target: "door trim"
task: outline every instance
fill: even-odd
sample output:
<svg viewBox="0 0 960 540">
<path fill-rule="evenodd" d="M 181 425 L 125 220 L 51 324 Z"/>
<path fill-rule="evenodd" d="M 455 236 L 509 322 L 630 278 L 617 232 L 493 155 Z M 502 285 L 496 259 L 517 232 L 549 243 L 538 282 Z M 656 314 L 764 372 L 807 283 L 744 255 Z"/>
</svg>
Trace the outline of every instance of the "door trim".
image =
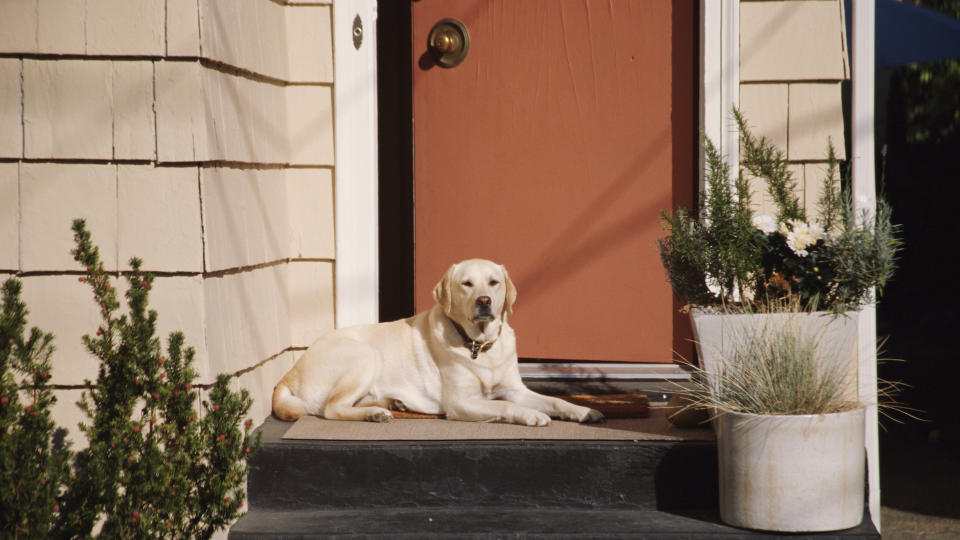
<svg viewBox="0 0 960 540">
<path fill-rule="evenodd" d="M 875 166 L 876 152 L 874 136 L 875 78 L 875 2 L 853 2 L 852 88 L 852 186 L 854 210 L 858 215 L 862 212 L 872 215 L 876 212 L 876 173 Z M 858 340 L 858 385 L 860 402 L 866 404 L 866 445 L 868 469 L 868 502 L 871 518 L 877 530 L 881 531 L 878 412 L 877 406 L 876 309 L 875 303 L 863 307 L 859 319 Z"/>
<path fill-rule="evenodd" d="M 525 380 L 613 380 L 636 381 L 656 381 L 671 380 L 684 381 L 692 379 L 690 371 L 677 364 L 656 364 L 608 362 L 552 362 L 548 363 L 530 362 L 521 362 L 519 366 L 520 375 Z"/>
<path fill-rule="evenodd" d="M 739 0 L 700 0 L 700 122 L 705 136 L 715 143 L 733 172 L 739 169 L 739 133 L 731 113 L 732 109 L 739 106 Z M 702 146 L 700 152 L 700 194 L 706 189 L 704 177 L 704 156 Z"/>
<path fill-rule="evenodd" d="M 333 6 L 334 79 L 333 89 L 335 165 L 334 169 L 335 225 L 336 248 L 334 281 L 335 323 L 336 328 L 377 322 L 379 318 L 379 257 L 378 182 L 377 35 L 377 0 L 352 0 L 348 2 L 335 2 Z M 354 44 L 354 22 L 358 17 L 362 26 L 362 40 L 357 48 Z"/>
</svg>

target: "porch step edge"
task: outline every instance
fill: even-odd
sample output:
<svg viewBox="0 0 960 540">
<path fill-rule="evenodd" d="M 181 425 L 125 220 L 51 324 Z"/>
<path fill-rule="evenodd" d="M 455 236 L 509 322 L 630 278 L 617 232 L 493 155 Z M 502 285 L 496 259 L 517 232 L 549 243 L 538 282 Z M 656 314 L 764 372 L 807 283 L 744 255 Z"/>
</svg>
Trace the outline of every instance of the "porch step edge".
<svg viewBox="0 0 960 540">
<path fill-rule="evenodd" d="M 541 539 L 548 540 L 569 539 L 583 540 L 594 539 L 728 539 L 732 540 L 788 537 L 792 539 L 867 540 L 879 539 L 880 535 L 866 516 L 859 526 L 849 530 L 825 533 L 784 535 L 739 529 L 720 523 L 714 511 L 705 510 L 677 513 L 649 510 L 545 508 L 523 509 L 508 507 L 408 508 L 389 508 L 338 510 L 253 510 L 232 527 L 229 534 L 229 540 L 285 540 L 294 538 L 315 540 L 398 539 L 402 540 L 428 538 L 442 540 L 481 539 Z"/>
</svg>

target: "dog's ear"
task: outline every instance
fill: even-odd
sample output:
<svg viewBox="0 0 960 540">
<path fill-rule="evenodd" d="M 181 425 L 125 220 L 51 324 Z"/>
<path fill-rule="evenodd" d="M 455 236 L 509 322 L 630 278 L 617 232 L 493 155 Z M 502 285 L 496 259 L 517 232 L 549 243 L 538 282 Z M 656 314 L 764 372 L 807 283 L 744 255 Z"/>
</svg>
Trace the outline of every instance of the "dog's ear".
<svg viewBox="0 0 960 540">
<path fill-rule="evenodd" d="M 458 265 L 453 263 L 449 268 L 439 282 L 435 286 L 433 290 L 433 296 L 437 304 L 441 305 L 445 313 L 449 313 L 452 306 L 452 297 L 451 284 L 454 273 Z"/>
<path fill-rule="evenodd" d="M 517 294 L 517 289 L 510 277 L 506 269 L 503 265 L 499 265 L 503 275 L 503 281 L 506 287 L 506 291 L 503 310 L 505 314 L 513 314 L 513 305 L 516 300 Z"/>
</svg>

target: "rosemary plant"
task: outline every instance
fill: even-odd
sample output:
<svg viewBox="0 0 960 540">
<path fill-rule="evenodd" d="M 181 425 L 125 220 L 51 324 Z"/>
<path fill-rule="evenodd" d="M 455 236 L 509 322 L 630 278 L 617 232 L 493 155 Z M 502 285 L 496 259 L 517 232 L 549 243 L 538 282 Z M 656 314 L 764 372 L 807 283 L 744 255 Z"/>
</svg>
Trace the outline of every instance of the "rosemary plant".
<svg viewBox="0 0 960 540">
<path fill-rule="evenodd" d="M 878 195 L 875 214 L 854 212 L 849 182 L 839 180 L 839 164 L 832 143 L 828 141 L 827 174 L 822 184 L 817 219 L 810 221 L 798 195 L 798 181 L 791 174 L 784 154 L 765 138 L 754 136 L 741 112 L 733 110 L 743 146 L 740 171 L 731 179 L 733 173 L 709 138 L 703 138 L 705 158 L 705 190 L 696 213 L 679 207 L 673 215 L 661 212 L 668 235 L 658 241 L 660 256 L 675 294 L 685 304 L 721 306 L 728 311 L 762 307 L 772 300 L 797 299 L 804 310 L 812 306 L 840 312 L 873 302 L 894 273 L 901 244 L 899 226 L 892 224 L 890 204 Z M 743 170 L 763 180 L 777 208 L 777 216 L 753 215 L 750 189 Z"/>
</svg>

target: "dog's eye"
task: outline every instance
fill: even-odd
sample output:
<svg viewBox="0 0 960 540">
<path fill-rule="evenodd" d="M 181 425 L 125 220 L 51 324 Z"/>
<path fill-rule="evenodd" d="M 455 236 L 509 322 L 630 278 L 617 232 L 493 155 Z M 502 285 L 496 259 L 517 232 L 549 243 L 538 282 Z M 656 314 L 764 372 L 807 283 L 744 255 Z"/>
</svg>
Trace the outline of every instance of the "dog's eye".
<svg viewBox="0 0 960 540">
<path fill-rule="evenodd" d="M 489 285 L 492 287 L 498 286 L 500 282 L 496 280 L 490 280 Z"/>
<path fill-rule="evenodd" d="M 463 286 L 470 288 L 473 286 L 473 283 L 469 280 L 462 283 Z"/>
</svg>

